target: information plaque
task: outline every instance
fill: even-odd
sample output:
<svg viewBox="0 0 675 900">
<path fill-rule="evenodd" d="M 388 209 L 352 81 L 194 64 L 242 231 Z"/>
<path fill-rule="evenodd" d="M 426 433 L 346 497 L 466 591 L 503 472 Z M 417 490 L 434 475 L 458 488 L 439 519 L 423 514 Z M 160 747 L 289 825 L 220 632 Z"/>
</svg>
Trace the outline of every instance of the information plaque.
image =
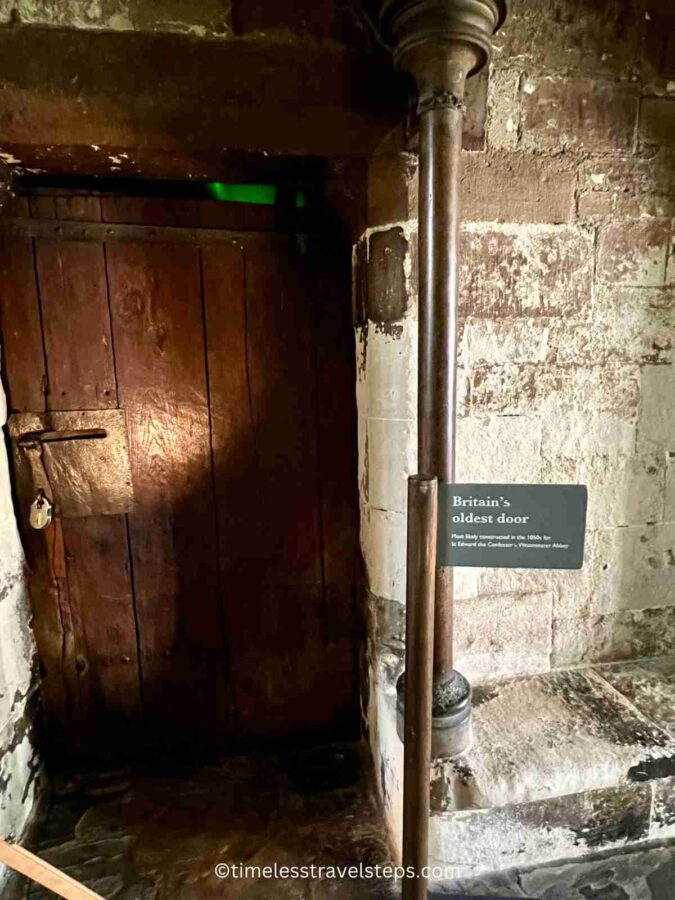
<svg viewBox="0 0 675 900">
<path fill-rule="evenodd" d="M 563 569 L 580 569 L 583 563 L 587 497 L 587 487 L 579 485 L 471 484 L 441 484 L 439 485 L 438 566 L 445 566 Z"/>
</svg>

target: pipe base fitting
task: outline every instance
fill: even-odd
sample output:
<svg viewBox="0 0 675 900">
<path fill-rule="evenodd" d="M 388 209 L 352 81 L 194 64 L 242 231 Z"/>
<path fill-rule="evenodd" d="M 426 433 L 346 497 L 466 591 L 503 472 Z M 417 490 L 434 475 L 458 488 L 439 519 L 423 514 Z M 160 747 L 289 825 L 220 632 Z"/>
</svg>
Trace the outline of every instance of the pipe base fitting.
<svg viewBox="0 0 675 900">
<path fill-rule="evenodd" d="M 431 758 L 456 758 L 466 753 L 472 746 L 472 717 L 471 688 L 468 679 L 453 669 L 449 678 L 433 687 Z M 397 693 L 397 732 L 400 740 L 404 742 L 405 720 L 405 671 L 399 678 L 396 685 Z"/>
</svg>

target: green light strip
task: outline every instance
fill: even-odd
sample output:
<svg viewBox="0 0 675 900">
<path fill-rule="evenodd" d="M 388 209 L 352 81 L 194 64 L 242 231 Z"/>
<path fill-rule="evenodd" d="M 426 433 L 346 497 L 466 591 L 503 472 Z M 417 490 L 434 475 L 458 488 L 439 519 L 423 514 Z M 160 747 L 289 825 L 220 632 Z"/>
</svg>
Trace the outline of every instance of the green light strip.
<svg viewBox="0 0 675 900">
<path fill-rule="evenodd" d="M 262 205 L 275 205 L 277 190 L 275 185 L 240 184 L 228 184 L 220 182 L 210 182 L 207 186 L 208 192 L 213 199 L 225 202 L 235 202 Z"/>
</svg>

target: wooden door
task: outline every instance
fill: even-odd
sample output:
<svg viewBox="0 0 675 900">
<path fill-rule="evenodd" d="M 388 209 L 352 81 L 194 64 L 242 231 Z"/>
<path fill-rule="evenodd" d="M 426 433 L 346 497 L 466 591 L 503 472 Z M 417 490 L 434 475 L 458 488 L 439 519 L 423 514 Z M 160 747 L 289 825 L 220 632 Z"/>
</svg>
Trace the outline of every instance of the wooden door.
<svg viewBox="0 0 675 900">
<path fill-rule="evenodd" d="M 12 412 L 114 409 L 125 410 L 135 505 L 131 514 L 61 518 L 42 533 L 28 528 L 25 503 L 20 513 L 30 572 L 30 587 L 49 735 L 54 748 L 72 755 L 133 755 L 149 747 L 220 749 L 256 740 L 310 735 L 328 737 L 357 728 L 359 630 L 355 609 L 356 509 L 354 370 L 348 295 L 348 260 L 314 240 L 308 255 L 292 235 L 275 231 L 274 209 L 201 201 L 50 193 L 20 199 L 0 238 L 0 309 L 5 383 Z"/>
</svg>

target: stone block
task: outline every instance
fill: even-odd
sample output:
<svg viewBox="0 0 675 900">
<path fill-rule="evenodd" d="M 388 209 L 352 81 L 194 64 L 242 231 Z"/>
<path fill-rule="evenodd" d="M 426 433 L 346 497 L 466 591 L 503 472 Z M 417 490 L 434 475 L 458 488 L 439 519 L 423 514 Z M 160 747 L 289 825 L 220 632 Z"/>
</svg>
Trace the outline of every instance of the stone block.
<svg viewBox="0 0 675 900">
<path fill-rule="evenodd" d="M 369 482 L 368 478 L 369 472 L 368 447 L 367 432 L 367 417 L 360 414 L 357 415 L 357 431 L 358 465 L 357 473 L 359 489 L 359 499 L 361 504 L 368 504 Z"/>
<path fill-rule="evenodd" d="M 385 511 L 369 507 L 361 508 L 361 545 L 366 571 L 367 586 L 370 592 L 380 597 L 405 604 L 406 531 L 406 516 L 401 513 Z"/>
<path fill-rule="evenodd" d="M 597 152 L 625 151 L 633 148 L 638 96 L 636 88 L 627 83 L 602 82 L 586 78 L 526 74 L 521 80 L 520 85 L 522 109 L 520 121 L 521 137 L 520 146 L 531 151 L 579 150 Z"/>
<path fill-rule="evenodd" d="M 409 154 L 374 154 L 368 163 L 367 208 L 367 226 L 374 227 L 397 223 L 408 220 L 417 210 L 410 204 L 410 183 L 414 176 L 417 166 L 415 157 Z"/>
<path fill-rule="evenodd" d="M 662 458 L 657 455 L 644 457 L 638 456 L 596 454 L 578 460 L 576 471 L 577 482 L 588 486 L 587 528 L 592 529 L 606 529 L 613 526 L 640 525 L 661 521 L 663 514 L 664 467 Z"/>
<path fill-rule="evenodd" d="M 368 494 L 370 505 L 375 508 L 405 513 L 407 508 L 407 476 L 415 473 L 417 460 L 416 424 L 412 421 L 370 418 L 367 423 L 368 435 Z"/>
<path fill-rule="evenodd" d="M 548 593 L 503 597 L 481 597 L 467 600 L 455 599 L 455 633 L 454 642 L 458 669 L 474 684 L 505 677 L 531 674 L 547 671 L 550 666 L 552 607 L 552 594 Z"/>
<path fill-rule="evenodd" d="M 675 214 L 675 162 L 671 151 L 662 150 L 646 159 L 632 157 L 616 158 L 604 156 L 591 158 L 580 163 L 578 168 L 579 182 L 578 210 L 581 218 L 600 216 L 638 218 L 645 216 L 668 218 Z"/>
<path fill-rule="evenodd" d="M 549 353 L 548 341 L 551 328 L 550 320 L 524 319 L 491 320 L 485 318 L 467 320 L 462 330 L 459 351 L 461 365 L 466 369 L 515 363 L 543 363 L 548 361 Z"/>
<path fill-rule="evenodd" d="M 574 216 L 575 173 L 571 161 L 562 157 L 540 157 L 530 154 L 501 152 L 465 153 L 463 161 L 461 196 L 463 221 L 521 223 L 563 223 L 571 221 Z"/>
<path fill-rule="evenodd" d="M 659 452 L 665 454 L 675 451 L 675 416 L 673 412 L 675 393 L 675 366 L 668 365 L 664 366 L 645 366 L 640 371 L 640 396 L 638 426 L 638 450 L 645 452 Z"/>
<path fill-rule="evenodd" d="M 552 366 L 591 366 L 624 364 L 633 365 L 661 364 L 675 362 L 675 294 L 668 288 L 626 288 L 613 285 L 597 285 L 594 290 L 592 319 L 588 322 L 569 321 L 564 319 L 550 320 L 543 325 L 542 343 L 546 344 L 546 362 Z"/>
<path fill-rule="evenodd" d="M 638 405 L 638 371 L 636 367 L 621 365 L 607 365 L 585 369 L 557 370 L 555 378 L 551 377 L 548 384 L 540 380 L 536 383 L 535 395 L 542 420 L 542 455 L 549 459 L 560 456 L 571 458 L 607 453 L 610 447 L 613 453 L 633 454 L 635 446 Z"/>
<path fill-rule="evenodd" d="M 375 418 L 390 418 L 413 419 L 416 415 L 417 369 L 417 323 L 407 317 L 401 324 L 386 330 L 377 328 L 371 324 L 357 333 L 357 365 L 358 369 L 357 400 L 359 414 Z"/>
<path fill-rule="evenodd" d="M 561 859 L 568 859 L 645 840 L 649 837 L 651 790 L 649 785 L 627 785 L 619 787 L 587 792 L 529 803 L 515 804 L 496 809 L 433 814 L 430 819 L 430 857 L 433 863 L 458 867 L 460 878 L 485 872 L 498 871 L 514 866 L 526 867 Z M 552 894 L 551 899 L 558 897 L 567 899 L 570 895 Z M 529 891 L 526 896 L 544 896 Z"/>
<path fill-rule="evenodd" d="M 668 897 L 675 873 L 672 848 L 665 846 L 647 846 L 643 848 L 634 848 L 627 852 L 621 848 L 611 855 L 604 854 L 601 859 L 594 857 L 572 863 L 562 862 L 522 873 L 518 881 L 523 890 L 523 896 L 548 900 L 616 900 L 626 900 L 632 896 L 636 900 L 656 900 L 661 896 Z"/>
<path fill-rule="evenodd" d="M 675 362 L 675 291 L 671 288 L 636 288 L 611 285 L 598 285 L 594 291 L 592 324 L 584 328 L 575 327 L 567 334 L 563 323 L 553 327 L 549 342 L 555 349 L 555 360 L 562 364 L 598 365 L 612 360 L 643 365 Z"/>
<path fill-rule="evenodd" d="M 675 739 L 675 656 L 653 659 L 644 659 L 633 662 L 625 662 L 596 666 L 595 671 L 644 715 L 653 722 L 667 730 L 671 737 Z"/>
<path fill-rule="evenodd" d="M 659 97 L 645 97 L 641 99 L 638 129 L 640 143 L 650 145 L 654 144 L 670 148 L 675 148 L 675 99 Z"/>
<path fill-rule="evenodd" d="M 613 787 L 631 782 L 645 760 L 667 759 L 675 752 L 675 744 L 665 732 L 636 710 L 592 670 L 580 671 L 571 670 L 554 672 L 485 685 L 474 691 L 474 744 L 461 761 L 437 760 L 432 767 L 432 809 L 437 812 L 481 808 L 496 808 Z"/>
<path fill-rule="evenodd" d="M 657 287 L 665 283 L 666 271 L 666 261 L 671 231 L 669 219 L 630 223 L 614 222 L 600 229 L 598 237 L 597 264 L 596 275 L 599 281 L 628 286 L 632 285 L 643 287 Z"/>
<path fill-rule="evenodd" d="M 636 66 L 641 36 L 641 15 L 637 4 L 620 0 L 589 4 L 583 0 L 558 0 L 553 4 L 548 0 L 513 0 L 509 4 L 509 15 L 503 27 L 494 38 L 496 65 L 522 64 L 531 65 L 541 69 L 565 70 L 626 78 Z"/>
<path fill-rule="evenodd" d="M 666 458 L 665 489 L 664 513 L 663 520 L 666 522 L 675 522 L 675 451 L 667 454 Z"/>
<path fill-rule="evenodd" d="M 655 609 L 633 610 L 623 610 L 606 614 L 554 618 L 552 666 L 564 666 L 670 654 L 675 644 L 675 607 L 667 606 Z"/>
<path fill-rule="evenodd" d="M 402 229 L 398 226 L 384 231 L 377 231 L 370 234 L 368 242 L 367 308 L 366 316 L 369 321 L 385 327 L 401 320 L 405 315 L 407 307 L 407 296 L 405 272 L 405 263 L 408 245 Z"/>
<path fill-rule="evenodd" d="M 650 840 L 664 840 L 675 836 L 675 777 L 670 776 L 662 779 L 654 784 L 653 812 L 650 833 Z"/>
<path fill-rule="evenodd" d="M 88 0 L 71 0 L 67 3 L 36 3 L 31 0 L 15 0 L 14 4 L 19 19 L 23 24 L 44 25 L 84 29 L 123 31 L 166 31 L 192 35 L 196 37 L 225 38 L 233 36 L 230 20 L 230 4 L 224 4 L 217 0 L 210 0 L 197 4 L 186 4 L 180 0 L 163 0 L 150 4 L 137 0 L 113 0 L 107 3 L 92 3 Z"/>
<path fill-rule="evenodd" d="M 489 417 L 468 416 L 457 420 L 457 458 L 456 473 L 458 482 L 499 483 L 531 483 L 537 481 L 541 435 L 541 423 L 534 417 L 529 416 Z"/>
<path fill-rule="evenodd" d="M 490 75 L 488 91 L 487 110 L 487 122 L 486 131 L 488 148 L 496 150 L 512 150 L 517 148 L 520 116 L 520 107 L 519 88 L 520 72 L 513 70 L 493 69 Z"/>
<path fill-rule="evenodd" d="M 624 609 L 652 609 L 656 607 L 675 605 L 675 523 L 666 523 L 652 526 L 630 526 L 598 531 L 592 570 L 593 612 L 603 614 Z"/>
<path fill-rule="evenodd" d="M 591 283 L 593 268 L 593 235 L 575 226 L 515 225 L 494 226 L 468 224 L 462 229 L 460 263 L 460 317 L 497 319 L 512 316 L 583 316 L 590 305 Z"/>
</svg>

